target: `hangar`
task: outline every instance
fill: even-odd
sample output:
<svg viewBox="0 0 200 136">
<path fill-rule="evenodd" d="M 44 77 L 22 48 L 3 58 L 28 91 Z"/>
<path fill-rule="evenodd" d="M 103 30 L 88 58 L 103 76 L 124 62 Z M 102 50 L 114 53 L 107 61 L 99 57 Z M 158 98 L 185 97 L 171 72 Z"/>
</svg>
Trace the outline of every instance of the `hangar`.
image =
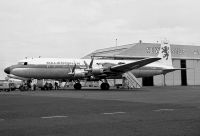
<svg viewBox="0 0 200 136">
<path fill-rule="evenodd" d="M 144 86 L 165 86 L 163 85 L 171 86 L 175 86 L 200 85 L 200 46 L 188 45 L 183 45 L 171 44 L 171 49 L 173 66 L 177 68 L 186 68 L 186 70 L 180 70 L 176 71 L 166 74 L 165 78 L 164 79 L 164 75 L 159 75 L 151 77 L 140 78 L 138 79 L 142 84 Z M 119 56 L 135 57 L 137 59 L 144 59 L 142 58 L 157 56 L 158 53 L 160 48 L 160 44 L 158 43 L 144 43 L 141 41 L 138 43 L 136 43 L 118 46 L 102 49 L 97 50 L 89 54 L 82 58 L 89 58 L 92 56 L 113 56 L 113 59 L 116 59 L 115 56 L 118 56 L 117 60 L 118 59 L 122 59 L 124 58 L 119 58 Z"/>
</svg>

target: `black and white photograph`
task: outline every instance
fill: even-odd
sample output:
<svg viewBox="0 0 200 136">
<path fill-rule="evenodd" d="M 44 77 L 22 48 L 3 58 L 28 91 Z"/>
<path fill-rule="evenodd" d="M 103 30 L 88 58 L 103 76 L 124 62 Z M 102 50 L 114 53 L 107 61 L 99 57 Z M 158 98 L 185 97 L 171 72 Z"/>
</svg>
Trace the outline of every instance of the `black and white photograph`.
<svg viewBox="0 0 200 136">
<path fill-rule="evenodd" d="M 0 0 L 0 136 L 200 136 L 200 17 L 200 1 L 194 0 L 73 0 Z"/>
</svg>

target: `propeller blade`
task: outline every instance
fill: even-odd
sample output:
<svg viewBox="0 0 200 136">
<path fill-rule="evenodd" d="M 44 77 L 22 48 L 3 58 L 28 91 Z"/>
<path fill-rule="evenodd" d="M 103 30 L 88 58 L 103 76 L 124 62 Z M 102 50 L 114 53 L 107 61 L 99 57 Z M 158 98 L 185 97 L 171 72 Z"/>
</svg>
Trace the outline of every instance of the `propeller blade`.
<svg viewBox="0 0 200 136">
<path fill-rule="evenodd" d="M 95 57 L 92 57 L 89 67 L 91 69 L 93 64 L 94 58 Z"/>
<path fill-rule="evenodd" d="M 89 67 L 86 61 L 84 61 L 84 63 L 86 67 L 87 70 Z"/>
<path fill-rule="evenodd" d="M 75 64 L 72 70 L 72 72 L 73 74 L 76 68 L 76 64 Z"/>
</svg>

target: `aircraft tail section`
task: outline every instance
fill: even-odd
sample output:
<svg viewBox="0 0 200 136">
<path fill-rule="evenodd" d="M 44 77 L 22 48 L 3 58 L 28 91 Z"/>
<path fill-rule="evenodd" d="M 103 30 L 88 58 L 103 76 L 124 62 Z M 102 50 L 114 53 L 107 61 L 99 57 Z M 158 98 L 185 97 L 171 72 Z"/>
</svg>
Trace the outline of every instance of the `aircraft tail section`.
<svg viewBox="0 0 200 136">
<path fill-rule="evenodd" d="M 185 68 L 173 68 L 169 69 L 165 69 L 164 68 L 163 73 L 167 74 L 166 73 L 172 72 L 178 70 L 188 70 Z"/>
<path fill-rule="evenodd" d="M 172 60 L 171 51 L 170 44 L 167 42 L 162 42 L 161 45 L 159 52 L 158 57 L 162 59 L 160 60 L 158 61 L 163 64 L 168 66 L 172 66 Z"/>
</svg>

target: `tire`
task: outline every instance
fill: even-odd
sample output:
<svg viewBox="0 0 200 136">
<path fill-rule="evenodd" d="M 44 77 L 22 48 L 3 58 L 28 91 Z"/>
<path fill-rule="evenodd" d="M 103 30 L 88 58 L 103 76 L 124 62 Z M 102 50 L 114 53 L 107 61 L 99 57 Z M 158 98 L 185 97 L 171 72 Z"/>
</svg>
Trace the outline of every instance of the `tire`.
<svg viewBox="0 0 200 136">
<path fill-rule="evenodd" d="M 101 86 L 101 90 L 109 90 L 110 86 L 108 83 L 102 83 Z"/>
<path fill-rule="evenodd" d="M 81 90 L 82 86 L 80 83 L 75 83 L 74 85 L 74 89 L 79 90 Z"/>
</svg>

